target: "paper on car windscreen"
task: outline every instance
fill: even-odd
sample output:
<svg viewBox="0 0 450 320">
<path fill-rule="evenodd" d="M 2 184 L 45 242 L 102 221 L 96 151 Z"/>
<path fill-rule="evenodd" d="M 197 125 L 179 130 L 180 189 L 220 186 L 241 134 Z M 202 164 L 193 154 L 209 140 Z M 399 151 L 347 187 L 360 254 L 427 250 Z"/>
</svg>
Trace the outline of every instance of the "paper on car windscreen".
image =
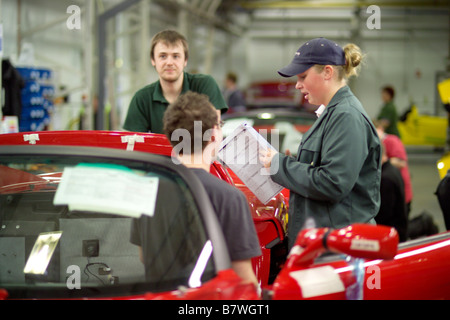
<svg viewBox="0 0 450 320">
<path fill-rule="evenodd" d="M 142 214 L 150 216 L 154 215 L 159 179 L 155 177 L 141 176 L 135 173 L 126 167 L 118 166 L 82 164 L 71 168 L 65 168 L 54 198 L 54 205 L 68 205 L 69 210 L 96 212 L 123 215 L 134 217 L 140 217 Z"/>
<path fill-rule="evenodd" d="M 242 181 L 255 195 L 262 203 L 266 204 L 275 196 L 282 191 L 283 187 L 276 183 L 271 179 L 267 169 L 259 162 L 259 150 L 262 148 L 267 150 L 271 149 L 275 152 L 275 148 L 249 124 L 245 122 L 240 125 L 223 141 L 218 153 L 219 159 L 225 163 Z"/>
</svg>

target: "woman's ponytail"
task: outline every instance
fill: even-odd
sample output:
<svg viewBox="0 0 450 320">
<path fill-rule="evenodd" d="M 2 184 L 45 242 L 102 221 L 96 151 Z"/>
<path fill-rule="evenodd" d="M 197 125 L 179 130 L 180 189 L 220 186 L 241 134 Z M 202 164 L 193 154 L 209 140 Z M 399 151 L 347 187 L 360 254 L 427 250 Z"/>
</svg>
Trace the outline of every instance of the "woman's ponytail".
<svg viewBox="0 0 450 320">
<path fill-rule="evenodd" d="M 346 62 L 345 67 L 344 65 L 345 78 L 348 78 L 352 76 L 357 76 L 363 59 L 363 55 L 360 48 L 356 45 L 352 43 L 345 45 L 343 49 L 344 51 Z"/>
</svg>

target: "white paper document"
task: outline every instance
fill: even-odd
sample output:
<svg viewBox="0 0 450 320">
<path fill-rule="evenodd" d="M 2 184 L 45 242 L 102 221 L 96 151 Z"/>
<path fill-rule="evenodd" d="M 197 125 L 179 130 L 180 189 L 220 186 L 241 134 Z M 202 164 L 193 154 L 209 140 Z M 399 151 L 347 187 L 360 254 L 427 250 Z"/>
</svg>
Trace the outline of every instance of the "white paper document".
<svg viewBox="0 0 450 320">
<path fill-rule="evenodd" d="M 155 206 L 157 195 L 159 180 L 157 177 L 141 176 L 129 170 L 107 167 L 83 165 L 70 168 L 65 168 L 61 180 L 54 198 L 54 205 L 68 205 L 70 210 L 94 212 L 99 212 L 137 217 L 143 214 L 150 216 L 154 215 Z"/>
<path fill-rule="evenodd" d="M 255 195 L 262 203 L 266 204 L 284 188 L 271 180 L 269 173 L 268 168 L 265 168 L 259 160 L 259 151 L 262 149 L 276 151 L 274 147 L 269 144 L 265 138 L 261 135 L 251 126 L 245 122 L 240 125 L 223 141 L 218 154 L 218 158 L 230 168 Z"/>
</svg>

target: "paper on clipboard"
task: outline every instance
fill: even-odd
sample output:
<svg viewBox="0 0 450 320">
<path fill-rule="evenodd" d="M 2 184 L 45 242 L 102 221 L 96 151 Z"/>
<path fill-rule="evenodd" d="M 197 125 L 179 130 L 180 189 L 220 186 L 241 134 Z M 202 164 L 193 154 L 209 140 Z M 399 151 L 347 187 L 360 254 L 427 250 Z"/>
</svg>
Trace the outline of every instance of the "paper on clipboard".
<svg viewBox="0 0 450 320">
<path fill-rule="evenodd" d="M 262 203 L 266 204 L 284 188 L 271 180 L 267 169 L 259 162 L 259 150 L 263 149 L 276 151 L 276 149 L 248 123 L 245 122 L 240 125 L 223 141 L 218 153 L 218 158 L 228 166 L 256 196 Z"/>
</svg>

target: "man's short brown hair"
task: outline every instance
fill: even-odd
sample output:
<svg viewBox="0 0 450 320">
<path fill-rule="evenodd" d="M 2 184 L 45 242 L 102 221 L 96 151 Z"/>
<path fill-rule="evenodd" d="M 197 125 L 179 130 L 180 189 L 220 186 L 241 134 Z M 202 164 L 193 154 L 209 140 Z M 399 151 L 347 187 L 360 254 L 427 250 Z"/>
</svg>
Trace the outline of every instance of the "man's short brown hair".
<svg viewBox="0 0 450 320">
<path fill-rule="evenodd" d="M 174 30 L 163 30 L 155 35 L 152 39 L 150 52 L 150 56 L 153 61 L 154 57 L 154 50 L 156 45 L 160 42 L 167 44 L 175 45 L 177 42 L 181 42 L 184 49 L 185 59 L 186 60 L 188 60 L 189 51 L 188 48 L 188 44 L 186 38 L 181 34 Z"/>
<path fill-rule="evenodd" d="M 383 91 L 390 95 L 389 96 L 393 99 L 395 95 L 395 89 L 391 86 L 387 85 L 382 88 L 382 92 Z"/>
<path fill-rule="evenodd" d="M 201 144 L 203 152 L 209 141 L 210 137 L 205 137 L 205 132 L 218 124 L 218 118 L 216 110 L 209 100 L 207 95 L 189 91 L 177 97 L 179 98 L 168 107 L 163 116 L 163 129 L 165 134 L 170 141 L 173 147 L 184 141 L 172 141 L 172 134 L 178 129 L 185 129 L 190 135 L 190 149 L 193 154 L 195 145 Z M 195 129 L 199 130 L 201 124 L 201 137 Z"/>
</svg>

